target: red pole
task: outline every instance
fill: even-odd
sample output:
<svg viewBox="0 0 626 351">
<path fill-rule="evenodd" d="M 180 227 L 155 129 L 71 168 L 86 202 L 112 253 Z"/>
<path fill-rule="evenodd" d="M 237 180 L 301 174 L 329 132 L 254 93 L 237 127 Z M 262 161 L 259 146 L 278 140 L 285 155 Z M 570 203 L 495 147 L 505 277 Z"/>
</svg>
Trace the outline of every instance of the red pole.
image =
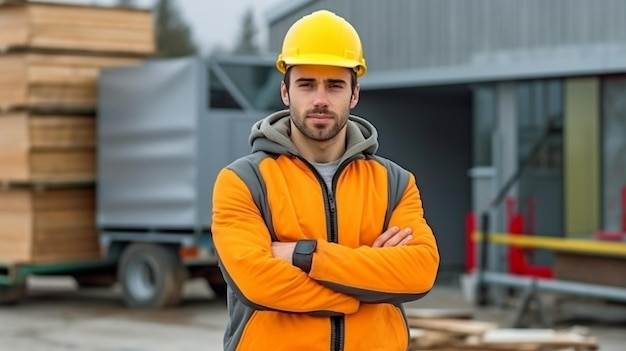
<svg viewBox="0 0 626 351">
<path fill-rule="evenodd" d="M 465 266 L 466 273 L 471 273 L 475 268 L 475 244 L 472 239 L 472 234 L 476 229 L 476 218 L 473 212 L 468 212 L 466 215 L 466 268 Z"/>
<path fill-rule="evenodd" d="M 511 245 L 509 248 L 509 272 L 516 274 L 525 274 L 526 264 L 523 249 L 519 247 Z M 523 232 L 523 216 L 518 213 L 513 215 L 509 222 L 508 227 L 509 231 L 509 235 L 521 235 Z"/>
</svg>

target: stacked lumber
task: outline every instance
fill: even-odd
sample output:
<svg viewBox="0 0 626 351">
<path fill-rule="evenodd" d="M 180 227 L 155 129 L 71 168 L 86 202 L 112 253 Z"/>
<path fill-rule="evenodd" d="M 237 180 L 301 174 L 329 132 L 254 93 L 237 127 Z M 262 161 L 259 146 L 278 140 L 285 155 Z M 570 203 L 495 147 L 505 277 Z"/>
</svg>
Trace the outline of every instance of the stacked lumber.
<svg viewBox="0 0 626 351">
<path fill-rule="evenodd" d="M 93 181 L 95 177 L 95 120 L 92 115 L 50 115 L 42 116 L 22 112 L 6 114 L 0 117 L 0 173 L 0 177 L 4 182 L 13 181 L 67 181 L 78 182 Z"/>
<path fill-rule="evenodd" d="M 97 105 L 97 83 L 100 69 L 104 68 L 133 65 L 142 62 L 144 58 L 131 56 L 115 56 L 107 54 L 92 55 L 63 52 L 48 53 L 28 51 L 10 51 L 0 55 L 0 111 L 27 110 L 41 112 L 55 112 L 62 111 L 77 112 L 90 112 L 95 110 Z M 4 7 L 0 7 L 0 13 Z"/>
<path fill-rule="evenodd" d="M 32 2 L 23 0 L 0 0 L 0 261 L 22 263 L 61 262 L 99 258 L 98 241 L 95 219 L 96 150 L 97 88 L 100 69 L 139 64 L 154 53 L 153 23 L 150 11 L 143 10 L 86 5 Z"/>
<path fill-rule="evenodd" d="M 421 309 L 407 309 L 406 313 L 410 329 L 410 351 L 434 350 L 445 351 L 479 350 L 484 351 L 546 351 L 550 350 L 567 351 L 586 351 L 598 349 L 597 340 L 589 334 L 585 328 L 573 328 L 569 330 L 537 329 L 523 329 L 501 328 L 495 323 L 475 320 L 468 318 L 467 313 L 456 317 L 453 311 L 443 314 Z"/>
<path fill-rule="evenodd" d="M 93 189 L 89 187 L 84 188 L 48 188 L 43 190 L 24 188 L 16 188 L 0 192 L 0 261 L 13 262 L 44 263 L 98 258 L 99 250 L 95 219 L 95 206 Z"/>
<path fill-rule="evenodd" d="M 135 9 L 46 3 L 39 3 L 23 1 L 14 1 L 7 3 L 0 13 L 0 50 L 16 48 L 89 51 L 128 54 L 150 55 L 154 51 L 153 28 L 153 22 L 149 12 Z"/>
</svg>

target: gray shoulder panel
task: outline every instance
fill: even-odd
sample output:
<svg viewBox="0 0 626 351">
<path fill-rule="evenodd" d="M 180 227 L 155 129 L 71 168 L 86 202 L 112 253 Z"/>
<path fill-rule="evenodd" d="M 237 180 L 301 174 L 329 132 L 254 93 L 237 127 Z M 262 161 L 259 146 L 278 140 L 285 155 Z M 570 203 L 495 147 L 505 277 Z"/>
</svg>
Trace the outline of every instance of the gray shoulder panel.
<svg viewBox="0 0 626 351">
<path fill-rule="evenodd" d="M 262 215 L 271 236 L 272 241 L 277 241 L 277 236 L 276 236 L 272 221 L 271 213 L 267 199 L 267 195 L 266 186 L 259 169 L 259 165 L 262 160 L 271 156 L 263 152 L 256 152 L 244 157 L 236 160 L 226 167 L 235 173 L 245 183 L 248 188 L 257 207 Z"/>
<path fill-rule="evenodd" d="M 408 185 L 410 174 L 408 171 L 389 159 L 374 155 L 373 158 L 387 168 L 388 180 L 388 204 L 384 223 L 383 232 L 388 229 L 390 218 L 406 189 Z"/>
</svg>

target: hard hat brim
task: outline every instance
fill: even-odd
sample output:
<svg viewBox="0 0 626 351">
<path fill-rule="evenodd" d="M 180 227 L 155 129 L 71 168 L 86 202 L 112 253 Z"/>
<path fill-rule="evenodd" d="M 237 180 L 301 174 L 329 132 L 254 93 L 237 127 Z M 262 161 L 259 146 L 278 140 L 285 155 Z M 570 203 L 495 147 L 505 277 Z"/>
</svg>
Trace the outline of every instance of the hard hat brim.
<svg viewBox="0 0 626 351">
<path fill-rule="evenodd" d="M 277 61 L 276 66 L 279 71 L 284 74 L 286 71 L 287 67 L 297 65 L 315 65 L 332 66 L 349 68 L 354 70 L 359 78 L 366 73 L 366 67 L 365 62 L 361 62 L 340 57 L 320 54 L 306 54 L 304 55 L 300 55 L 295 58 L 290 58 L 286 60 L 281 58 Z"/>
</svg>

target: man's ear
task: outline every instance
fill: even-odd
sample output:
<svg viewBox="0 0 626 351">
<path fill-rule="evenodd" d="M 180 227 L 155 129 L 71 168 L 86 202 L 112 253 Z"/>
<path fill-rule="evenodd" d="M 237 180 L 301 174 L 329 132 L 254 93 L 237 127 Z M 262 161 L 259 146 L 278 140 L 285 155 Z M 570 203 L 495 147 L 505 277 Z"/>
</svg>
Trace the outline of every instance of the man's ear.
<svg viewBox="0 0 626 351">
<path fill-rule="evenodd" d="M 281 81 L 281 89 L 280 87 L 281 99 L 282 101 L 285 106 L 289 107 L 289 94 L 288 90 L 284 81 Z"/>
<path fill-rule="evenodd" d="M 358 104 L 360 93 L 360 85 L 357 83 L 353 90 L 350 103 L 350 108 L 353 109 Z"/>
</svg>

